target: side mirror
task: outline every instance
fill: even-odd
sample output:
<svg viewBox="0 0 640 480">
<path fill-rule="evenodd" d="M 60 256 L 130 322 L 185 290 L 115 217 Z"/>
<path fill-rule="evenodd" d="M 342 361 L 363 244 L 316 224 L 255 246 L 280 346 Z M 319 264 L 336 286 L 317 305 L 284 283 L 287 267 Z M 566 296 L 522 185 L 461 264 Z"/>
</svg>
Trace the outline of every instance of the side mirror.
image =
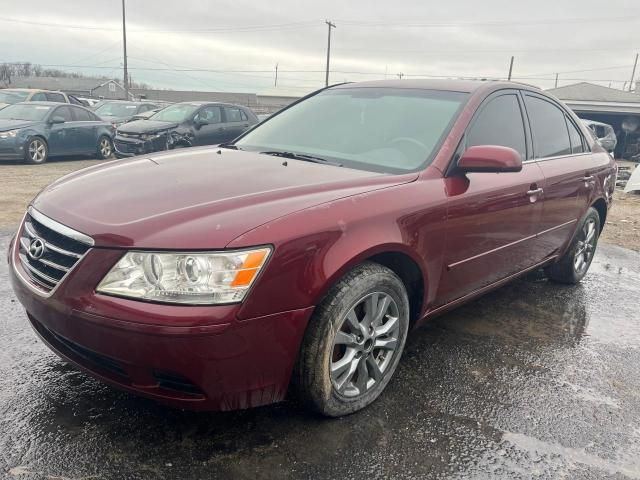
<svg viewBox="0 0 640 480">
<path fill-rule="evenodd" d="M 458 169 L 463 172 L 487 172 L 491 173 L 510 172 L 518 172 L 522 170 L 522 160 L 520 154 L 515 150 L 509 147 L 489 145 L 482 145 L 470 147 L 463 153 L 457 164 Z"/>
<path fill-rule="evenodd" d="M 65 119 L 61 116 L 54 116 L 50 119 L 50 123 L 54 124 L 58 124 L 65 123 Z"/>
<path fill-rule="evenodd" d="M 208 122 L 202 119 L 198 119 L 200 118 L 194 120 L 194 126 L 198 129 L 205 125 L 208 125 Z"/>
</svg>

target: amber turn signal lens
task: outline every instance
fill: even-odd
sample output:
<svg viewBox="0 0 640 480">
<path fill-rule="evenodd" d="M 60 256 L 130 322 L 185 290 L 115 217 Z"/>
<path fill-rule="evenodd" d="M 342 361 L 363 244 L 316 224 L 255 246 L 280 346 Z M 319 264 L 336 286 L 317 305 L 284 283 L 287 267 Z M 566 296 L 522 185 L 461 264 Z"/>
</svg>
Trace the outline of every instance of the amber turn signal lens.
<svg viewBox="0 0 640 480">
<path fill-rule="evenodd" d="M 240 270 L 234 279 L 231 284 L 232 287 L 247 286 L 251 283 L 262 265 L 267 255 L 268 250 L 258 250 L 250 253 L 245 260 Z"/>
</svg>

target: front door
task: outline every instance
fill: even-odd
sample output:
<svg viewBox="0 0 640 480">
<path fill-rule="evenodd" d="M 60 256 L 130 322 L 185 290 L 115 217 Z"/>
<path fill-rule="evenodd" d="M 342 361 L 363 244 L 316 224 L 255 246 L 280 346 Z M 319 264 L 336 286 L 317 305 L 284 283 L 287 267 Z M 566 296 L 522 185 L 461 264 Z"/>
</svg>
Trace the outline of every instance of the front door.
<svg viewBox="0 0 640 480">
<path fill-rule="evenodd" d="M 492 95 L 483 102 L 471 123 L 458 150 L 457 157 L 469 146 L 484 145 L 495 145 L 511 147 L 520 153 L 523 159 L 523 171 L 511 173 L 480 173 L 454 174 L 444 179 L 448 202 L 445 260 L 435 306 L 453 301 L 536 264 L 540 260 L 536 254 L 536 235 L 543 207 L 540 189 L 544 178 L 538 163 L 528 158 L 531 147 L 524 121 L 521 96 L 515 90 L 504 90 Z"/>
<path fill-rule="evenodd" d="M 542 249 L 543 255 L 548 256 L 557 252 L 569 239 L 576 227 L 577 222 L 586 210 L 595 176 L 589 174 L 590 164 L 590 152 L 586 153 L 586 142 L 572 120 L 559 105 L 555 104 L 552 100 L 528 91 L 524 96 L 532 136 L 534 153 L 545 177 L 543 187 L 544 205 L 543 214 L 540 225 L 538 247 Z"/>
<path fill-rule="evenodd" d="M 221 107 L 217 106 L 205 106 L 198 111 L 194 117 L 195 129 L 193 145 L 214 145 L 226 141 L 225 126 L 223 122 Z"/>
</svg>

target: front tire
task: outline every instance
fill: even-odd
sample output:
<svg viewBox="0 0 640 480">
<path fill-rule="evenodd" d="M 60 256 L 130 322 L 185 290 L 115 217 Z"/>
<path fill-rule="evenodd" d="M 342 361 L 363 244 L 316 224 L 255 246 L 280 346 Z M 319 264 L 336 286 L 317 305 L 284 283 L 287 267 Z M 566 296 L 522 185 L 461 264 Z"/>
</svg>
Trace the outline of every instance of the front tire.
<svg viewBox="0 0 640 480">
<path fill-rule="evenodd" d="M 24 162 L 30 164 L 42 164 L 47 161 L 49 152 L 47 143 L 43 138 L 39 137 L 33 137 L 27 142 L 24 154 Z"/>
<path fill-rule="evenodd" d="M 560 260 L 546 268 L 545 272 L 550 280 L 560 283 L 571 284 L 575 284 L 579 283 L 588 271 L 594 256 L 600 232 L 600 217 L 596 209 L 590 207 L 581 222 L 569 248 Z"/>
<path fill-rule="evenodd" d="M 409 323 L 409 303 L 407 293 L 403 283 L 393 271 L 379 264 L 368 262 L 355 268 L 333 286 L 316 309 L 305 334 L 294 380 L 297 392 L 308 407 L 327 416 L 335 417 L 353 413 L 371 404 L 382 392 L 390 380 L 399 362 L 406 340 Z"/>
<path fill-rule="evenodd" d="M 103 160 L 108 159 L 113 154 L 114 150 L 113 143 L 111 139 L 107 136 L 103 135 L 98 140 L 96 156 L 98 159 Z"/>
</svg>

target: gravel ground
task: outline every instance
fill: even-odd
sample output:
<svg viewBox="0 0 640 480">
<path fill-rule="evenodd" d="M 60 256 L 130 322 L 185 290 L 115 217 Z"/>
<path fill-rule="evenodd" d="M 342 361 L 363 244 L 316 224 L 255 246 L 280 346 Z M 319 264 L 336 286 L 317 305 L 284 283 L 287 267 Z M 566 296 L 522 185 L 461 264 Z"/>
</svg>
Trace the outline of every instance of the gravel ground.
<svg viewBox="0 0 640 480">
<path fill-rule="evenodd" d="M 0 197 L 0 227 L 9 227 L 17 225 L 25 212 L 27 206 L 32 199 L 40 190 L 60 177 L 76 170 L 100 163 L 105 161 L 83 159 L 63 160 L 53 159 L 42 165 L 27 165 L 19 163 L 12 163 L 4 162 L 0 163 L 0 176 L 1 180 Z"/>
</svg>

